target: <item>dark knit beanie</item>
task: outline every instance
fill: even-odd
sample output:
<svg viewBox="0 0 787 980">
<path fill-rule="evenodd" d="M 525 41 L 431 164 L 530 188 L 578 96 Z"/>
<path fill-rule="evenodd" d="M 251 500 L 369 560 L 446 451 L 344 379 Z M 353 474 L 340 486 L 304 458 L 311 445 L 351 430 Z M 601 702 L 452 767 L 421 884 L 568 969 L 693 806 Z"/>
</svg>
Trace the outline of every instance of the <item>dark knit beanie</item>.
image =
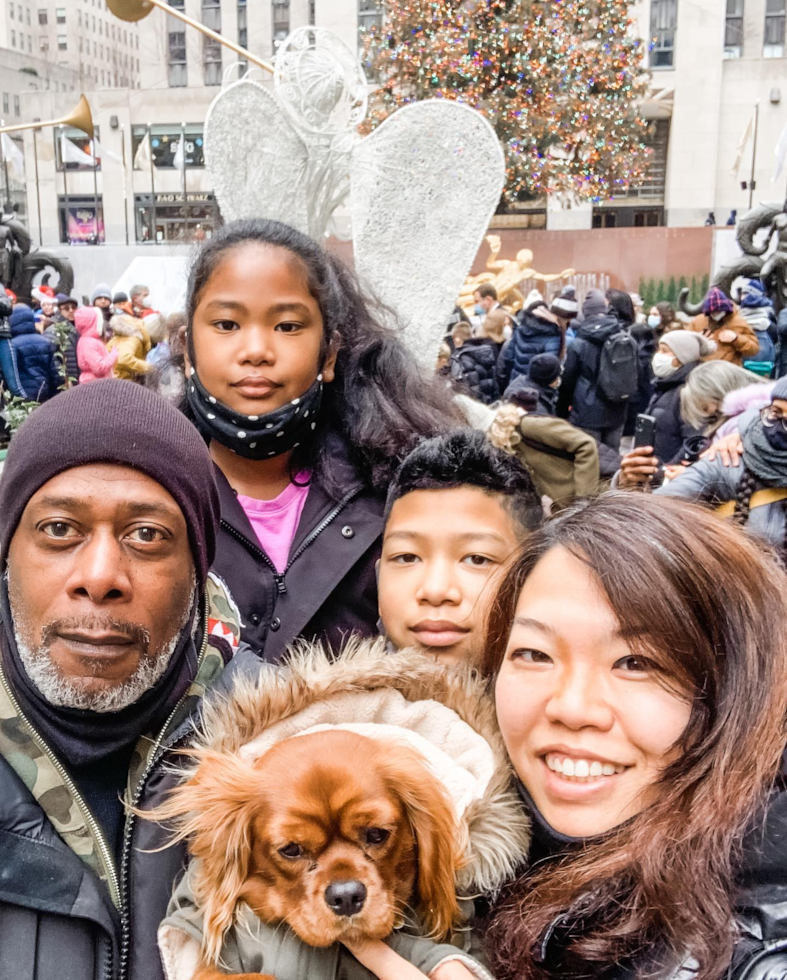
<svg viewBox="0 0 787 980">
<path fill-rule="evenodd" d="M 5 565 L 9 544 L 28 501 L 45 483 L 67 469 L 97 463 L 117 464 L 141 471 L 165 488 L 179 505 L 187 525 L 198 583 L 203 586 L 214 558 L 220 514 L 218 494 L 213 475 L 213 466 L 206 444 L 194 427 L 175 407 L 153 392 L 130 381 L 111 379 L 80 385 L 59 394 L 34 410 L 12 438 L 0 484 L 0 570 Z"/>
<path fill-rule="evenodd" d="M 561 364 L 558 358 L 552 354 L 545 353 L 534 356 L 530 361 L 528 373 L 529 379 L 533 382 L 540 385 L 548 385 L 554 382 L 561 374 Z"/>
</svg>

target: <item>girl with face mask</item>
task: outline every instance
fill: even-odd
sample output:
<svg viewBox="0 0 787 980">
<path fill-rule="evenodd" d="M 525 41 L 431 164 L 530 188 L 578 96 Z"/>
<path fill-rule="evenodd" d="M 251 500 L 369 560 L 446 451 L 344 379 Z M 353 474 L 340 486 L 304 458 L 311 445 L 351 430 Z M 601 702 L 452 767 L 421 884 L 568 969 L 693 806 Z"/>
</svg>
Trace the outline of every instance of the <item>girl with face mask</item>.
<svg viewBox="0 0 787 980">
<path fill-rule="evenodd" d="M 787 967 L 785 922 L 775 912 L 785 868 L 780 815 L 783 797 L 777 777 L 784 744 L 783 723 L 787 699 L 787 577 L 769 554 L 708 511 L 650 495 L 610 494 L 576 505 L 531 535 L 493 602 L 483 669 L 494 689 L 498 723 L 534 830 L 522 872 L 495 897 L 482 931 L 496 980 L 631 980 L 635 977 L 741 978 L 756 961 L 758 978 L 777 978 Z"/>
<path fill-rule="evenodd" d="M 787 521 L 785 517 L 787 502 L 787 378 L 782 378 L 773 386 L 770 403 L 743 432 L 743 455 L 736 466 L 725 466 L 721 458 L 700 460 L 655 493 L 692 499 L 728 503 L 722 513 L 726 513 L 753 533 L 764 538 L 787 558 Z"/>
<path fill-rule="evenodd" d="M 286 225 L 264 219 L 229 223 L 202 245 L 188 283 L 185 410 L 207 440 L 216 471 L 222 517 L 214 570 L 225 580 L 241 612 L 244 640 L 263 658 L 275 662 L 296 637 L 320 638 L 337 647 L 353 631 L 366 636 L 377 632 L 376 564 L 382 535 L 385 486 L 397 465 L 414 442 L 462 424 L 446 387 L 436 379 L 425 381 L 410 353 L 381 322 L 349 271 L 311 239 Z"/>
</svg>

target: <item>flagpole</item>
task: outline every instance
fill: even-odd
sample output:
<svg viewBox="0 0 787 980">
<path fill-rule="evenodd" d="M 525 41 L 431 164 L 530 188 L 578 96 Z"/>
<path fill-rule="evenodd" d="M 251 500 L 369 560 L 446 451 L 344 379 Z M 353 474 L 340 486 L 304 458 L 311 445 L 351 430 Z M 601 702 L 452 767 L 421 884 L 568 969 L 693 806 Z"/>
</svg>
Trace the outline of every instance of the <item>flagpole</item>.
<svg viewBox="0 0 787 980">
<path fill-rule="evenodd" d="M 39 177 L 37 150 L 37 129 L 33 128 L 32 132 L 33 142 L 36 191 L 38 224 L 39 232 L 39 243 L 43 248 L 42 222 Z"/>
<path fill-rule="evenodd" d="M 182 121 L 181 128 L 182 171 L 182 184 L 184 204 L 184 242 L 187 238 L 188 230 L 188 217 L 189 211 L 187 197 L 186 164 L 186 124 Z"/>
<path fill-rule="evenodd" d="M 148 121 L 147 128 L 147 136 L 150 166 L 151 187 L 152 203 L 153 235 L 153 242 L 157 243 L 157 216 L 154 173 L 153 152 L 151 137 L 151 125 Z"/>
<path fill-rule="evenodd" d="M 99 219 L 98 193 L 97 178 L 97 168 L 98 164 L 97 160 L 96 139 L 94 138 L 91 142 L 93 165 L 94 201 L 95 238 L 95 243 L 97 246 L 100 242 Z"/>
<path fill-rule="evenodd" d="M 121 126 L 121 140 L 122 156 L 123 178 L 123 194 L 124 204 L 125 226 L 125 244 L 129 245 L 129 228 L 128 205 L 127 176 L 126 150 L 125 137 L 125 126 Z"/>
<path fill-rule="evenodd" d="M 60 133 L 60 142 L 59 146 L 61 161 L 63 166 L 65 221 L 65 243 L 70 245 L 69 230 L 69 200 L 67 180 L 67 163 L 65 160 L 63 152 L 64 126 L 58 126 Z"/>
<path fill-rule="evenodd" d="M 755 171 L 758 133 L 758 125 L 760 100 L 758 98 L 755 102 L 754 130 L 753 139 L 751 174 L 751 178 L 749 188 L 749 209 L 751 210 L 753 206 L 753 200 L 755 185 Z"/>
</svg>

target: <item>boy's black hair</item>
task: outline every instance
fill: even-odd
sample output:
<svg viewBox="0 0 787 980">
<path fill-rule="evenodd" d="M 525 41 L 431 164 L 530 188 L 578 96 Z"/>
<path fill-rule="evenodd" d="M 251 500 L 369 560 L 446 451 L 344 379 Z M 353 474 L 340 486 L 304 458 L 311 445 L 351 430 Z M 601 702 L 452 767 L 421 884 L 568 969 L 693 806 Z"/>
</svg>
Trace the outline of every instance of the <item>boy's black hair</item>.
<svg viewBox="0 0 787 980">
<path fill-rule="evenodd" d="M 405 458 L 395 475 L 388 491 L 385 515 L 386 524 L 395 502 L 407 494 L 420 490 L 445 490 L 468 486 L 505 499 L 501 501 L 523 533 L 534 530 L 542 523 L 543 515 L 542 503 L 529 473 L 518 459 L 491 445 L 482 432 L 470 429 L 461 429 L 422 442 Z"/>
</svg>

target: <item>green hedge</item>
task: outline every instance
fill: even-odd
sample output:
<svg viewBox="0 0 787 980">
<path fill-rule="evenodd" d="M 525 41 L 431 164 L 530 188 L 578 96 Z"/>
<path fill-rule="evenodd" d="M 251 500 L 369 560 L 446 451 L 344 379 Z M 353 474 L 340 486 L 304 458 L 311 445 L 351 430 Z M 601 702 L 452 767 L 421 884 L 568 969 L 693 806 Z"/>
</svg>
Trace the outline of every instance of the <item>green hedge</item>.
<svg viewBox="0 0 787 980">
<path fill-rule="evenodd" d="M 658 302 L 667 301 L 675 305 L 681 290 L 686 287 L 690 288 L 689 298 L 690 302 L 699 302 L 707 293 L 709 286 L 709 274 L 701 277 L 692 276 L 690 280 L 683 276 L 678 277 L 672 276 L 668 280 L 651 278 L 641 280 L 639 286 L 639 293 L 643 300 L 645 311 Z"/>
</svg>

